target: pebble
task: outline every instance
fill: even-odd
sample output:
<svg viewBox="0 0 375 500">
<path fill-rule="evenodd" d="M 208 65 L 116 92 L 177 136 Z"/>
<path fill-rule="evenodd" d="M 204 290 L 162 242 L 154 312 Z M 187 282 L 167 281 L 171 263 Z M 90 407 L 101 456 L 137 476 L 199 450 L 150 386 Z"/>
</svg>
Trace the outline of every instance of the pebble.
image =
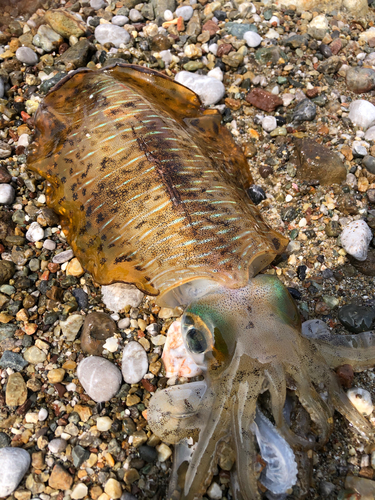
<svg viewBox="0 0 375 500">
<path fill-rule="evenodd" d="M 73 478 L 69 472 L 60 464 L 56 464 L 53 468 L 48 481 L 48 485 L 53 489 L 65 491 L 71 488 L 73 482 Z"/>
<path fill-rule="evenodd" d="M 51 453 L 55 454 L 64 452 L 68 444 L 69 443 L 65 440 L 61 438 L 56 438 L 51 440 L 48 444 L 48 448 Z"/>
<path fill-rule="evenodd" d="M 110 311 L 117 313 L 124 309 L 126 306 L 137 307 L 139 306 L 143 298 L 144 294 L 139 290 L 135 286 L 121 283 L 117 283 L 101 287 L 102 295 L 102 301 Z"/>
<path fill-rule="evenodd" d="M 223 494 L 223 493 L 218 483 L 214 482 L 213 481 L 207 490 L 207 496 L 212 500 L 219 500 L 222 498 Z"/>
<path fill-rule="evenodd" d="M 117 329 L 114 321 L 107 314 L 100 312 L 91 312 L 85 317 L 81 337 L 81 347 L 83 351 L 91 355 L 99 356 L 102 354 L 104 343 L 105 345 L 106 340 L 113 336 Z"/>
<path fill-rule="evenodd" d="M 66 321 L 60 321 L 60 326 L 62 331 L 62 335 L 65 340 L 69 342 L 73 342 L 76 338 L 79 331 L 84 321 L 84 316 L 77 314 L 73 314 L 68 317 Z"/>
<path fill-rule="evenodd" d="M 112 43 L 116 47 L 120 47 L 120 45 L 128 43 L 130 39 L 130 35 L 126 30 L 121 27 L 114 24 L 101 24 L 95 28 L 95 37 L 98 42 L 103 45 L 106 43 Z"/>
<path fill-rule="evenodd" d="M 375 323 L 375 309 L 367 306 L 360 306 L 353 304 L 347 304 L 339 309 L 338 313 L 338 317 L 340 321 L 345 327 L 348 331 L 355 333 L 359 333 L 371 330 Z"/>
<path fill-rule="evenodd" d="M 172 323 L 168 329 L 167 336 L 163 351 L 162 358 L 165 369 L 166 377 L 170 378 L 177 377 L 183 377 L 190 378 L 201 374 L 202 372 L 188 353 L 184 344 L 181 329 L 181 321 L 177 320 Z"/>
<path fill-rule="evenodd" d="M 104 344 L 102 348 L 110 352 L 116 352 L 119 346 L 119 339 L 115 337 L 111 337 L 107 339 L 106 340 Z"/>
<path fill-rule="evenodd" d="M 375 157 L 374 157 L 370 155 L 365 155 L 363 159 L 362 164 L 364 165 L 368 172 L 372 173 L 370 174 L 375 174 Z"/>
<path fill-rule="evenodd" d="M 125 382 L 131 384 L 135 384 L 139 382 L 144 376 L 147 372 L 148 368 L 148 361 L 147 354 L 145 350 L 141 345 L 141 344 L 135 341 L 131 341 L 124 347 L 122 361 L 122 372 Z"/>
<path fill-rule="evenodd" d="M 52 262 L 56 264 L 62 264 L 68 261 L 74 257 L 74 255 L 73 250 L 70 249 L 62 252 L 61 252 L 53 257 Z"/>
<path fill-rule="evenodd" d="M 259 186 L 254 184 L 248 188 L 247 193 L 249 197 L 253 202 L 256 205 L 260 204 L 262 201 L 266 199 L 266 195 L 262 187 Z"/>
<path fill-rule="evenodd" d="M 267 132 L 271 132 L 277 128 L 277 121 L 275 117 L 273 116 L 267 116 L 263 118 L 261 122 L 262 128 Z"/>
<path fill-rule="evenodd" d="M 14 492 L 29 468 L 31 460 L 28 452 L 22 448 L 12 447 L 4 447 L 0 449 L 0 497 L 7 497 Z"/>
<path fill-rule="evenodd" d="M 70 496 L 73 500 L 78 500 L 82 499 L 88 495 L 88 488 L 86 484 L 82 483 L 78 483 L 73 489 L 73 490 Z"/>
<path fill-rule="evenodd" d="M 369 92 L 375 88 L 375 71 L 369 68 L 358 67 L 350 67 L 346 72 L 346 83 L 348 90 L 358 94 Z"/>
<path fill-rule="evenodd" d="M 98 417 L 96 423 L 97 429 L 101 432 L 105 432 L 107 431 L 111 428 L 113 421 L 111 418 L 107 417 Z"/>
<path fill-rule="evenodd" d="M 27 398 L 27 389 L 25 381 L 20 373 L 16 372 L 11 374 L 8 379 L 6 387 L 5 397 L 6 405 L 12 407 L 20 406 L 24 404 Z"/>
<path fill-rule="evenodd" d="M 368 248 L 373 236 L 370 228 L 365 221 L 361 220 L 357 220 L 349 223 L 343 230 L 340 236 L 341 243 L 344 249 L 347 253 L 351 255 L 358 260 L 365 261 L 367 256 Z"/>
<path fill-rule="evenodd" d="M 24 352 L 23 356 L 25 360 L 29 363 L 36 365 L 36 364 L 43 363 L 46 359 L 46 354 L 36 346 L 35 345 L 30 347 Z"/>
<path fill-rule="evenodd" d="M 143 20 L 143 17 L 141 13 L 136 9 L 131 9 L 129 13 L 129 18 L 131 21 L 135 23 L 140 22 Z M 120 42 L 123 43 L 128 43 L 126 42 Z"/>
<path fill-rule="evenodd" d="M 0 363 L 0 367 L 5 368 L 10 368 L 16 371 L 20 371 L 28 365 L 28 362 L 24 359 L 22 355 L 11 351 L 4 351 L 3 355 L 1 356 Z"/>
<path fill-rule="evenodd" d="M 259 34 L 253 31 L 249 31 L 244 33 L 243 38 L 246 42 L 246 43 L 249 47 L 254 48 L 258 47 L 261 43 L 263 39 L 262 38 Z"/>
<path fill-rule="evenodd" d="M 94 355 L 83 360 L 78 364 L 77 371 L 78 379 L 88 395 L 96 402 L 103 402 L 108 401 L 117 394 L 120 388 L 122 380 L 121 373 L 116 366 L 106 359 Z"/>
<path fill-rule="evenodd" d="M 316 105 L 309 99 L 304 99 L 295 106 L 293 114 L 293 121 L 299 122 L 306 121 L 311 121 L 315 119 L 316 115 Z"/>
<path fill-rule="evenodd" d="M 111 20 L 111 23 L 118 26 L 123 26 L 129 22 L 129 18 L 127 16 L 117 15 L 115 16 L 113 16 Z"/>
<path fill-rule="evenodd" d="M 15 196 L 15 191 L 13 187 L 11 185 L 3 183 L 4 184 L 0 184 L 0 204 L 9 204 L 13 203 Z"/>
<path fill-rule="evenodd" d="M 182 84 L 198 94 L 203 104 L 207 106 L 215 104 L 221 100 L 225 93 L 225 88 L 222 82 L 214 78 L 204 75 L 200 75 L 186 71 L 179 71 L 175 77 L 175 81 Z"/>
<path fill-rule="evenodd" d="M 350 401 L 353 405 L 361 414 L 365 416 L 369 416 L 372 414 L 374 407 L 372 402 L 371 395 L 367 390 L 360 388 L 356 387 L 348 390 L 347 395 Z"/>
<path fill-rule="evenodd" d="M 177 17 L 180 17 L 181 16 L 185 22 L 189 21 L 193 15 L 194 11 L 192 7 L 187 5 L 185 5 L 176 9 L 175 13 Z"/>
<path fill-rule="evenodd" d="M 90 7 L 94 9 L 95 10 L 99 10 L 106 7 L 107 5 L 107 3 L 103 0 L 90 0 Z"/>
<path fill-rule="evenodd" d="M 19 47 L 16 51 L 16 58 L 21 62 L 27 65 L 32 66 L 38 63 L 38 58 L 37 54 L 30 48 L 28 47 Z"/>
<path fill-rule="evenodd" d="M 371 103 L 365 100 L 356 100 L 351 103 L 349 109 L 349 118 L 353 124 L 366 130 L 371 127 L 375 124 L 375 106 Z"/>
<path fill-rule="evenodd" d="M 44 237 L 44 230 L 40 225 L 38 222 L 33 222 L 26 233 L 26 239 L 31 242 L 36 242 L 42 240 Z"/>
<path fill-rule="evenodd" d="M 122 490 L 120 482 L 115 479 L 111 478 L 105 483 L 104 490 L 107 495 L 112 499 L 116 499 L 120 498 L 122 494 Z"/>
</svg>

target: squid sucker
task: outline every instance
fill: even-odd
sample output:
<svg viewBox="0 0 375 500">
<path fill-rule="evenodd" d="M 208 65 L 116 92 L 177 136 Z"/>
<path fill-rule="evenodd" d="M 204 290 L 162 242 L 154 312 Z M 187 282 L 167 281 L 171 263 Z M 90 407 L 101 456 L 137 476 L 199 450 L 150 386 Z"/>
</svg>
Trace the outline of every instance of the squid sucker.
<svg viewBox="0 0 375 500">
<path fill-rule="evenodd" d="M 326 442 L 332 429 L 334 409 L 338 410 L 369 440 L 374 439 L 371 425 L 351 404 L 332 369 L 346 363 L 361 371 L 375 365 L 375 340 L 371 333 L 362 338 L 336 335 L 313 338 L 302 337 L 299 311 L 284 285 L 274 276 L 256 275 L 287 247 L 287 239 L 266 224 L 255 206 L 245 194 L 252 181 L 246 159 L 229 132 L 222 124 L 219 111 L 204 109 L 195 93 L 158 72 L 134 65 L 115 65 L 96 70 L 81 69 L 69 74 L 46 95 L 35 115 L 35 137 L 28 159 L 29 168 L 47 180 L 47 204 L 59 214 L 64 234 L 84 269 L 100 284 L 131 283 L 163 305 L 183 305 L 182 330 L 185 348 L 204 373 L 204 381 L 184 384 L 157 391 L 151 398 L 147 418 L 151 430 L 166 442 L 175 444 L 174 464 L 167 498 L 177 500 L 199 500 L 209 486 L 223 452 L 234 455 L 231 469 L 232 495 L 235 500 L 259 499 L 256 438 L 264 459 L 275 462 L 269 442 L 261 443 L 260 436 L 273 432 L 289 451 L 314 449 Z M 286 409 L 290 387 L 311 419 L 311 431 L 307 437 L 293 432 Z M 295 478 L 283 489 L 278 483 L 282 478 L 262 482 L 276 495 L 295 485 Z M 272 423 L 262 415 L 259 397 L 267 403 L 267 411 Z"/>
</svg>

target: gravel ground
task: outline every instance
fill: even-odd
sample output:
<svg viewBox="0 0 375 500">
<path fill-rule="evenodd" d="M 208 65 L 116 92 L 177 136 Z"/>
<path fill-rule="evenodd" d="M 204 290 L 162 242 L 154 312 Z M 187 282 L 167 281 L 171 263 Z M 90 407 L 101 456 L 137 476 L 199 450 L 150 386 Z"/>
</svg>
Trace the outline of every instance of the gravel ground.
<svg viewBox="0 0 375 500">
<path fill-rule="evenodd" d="M 362 219 L 375 229 L 375 135 L 363 129 L 375 122 L 374 105 L 354 118 L 349 114 L 350 103 L 360 98 L 375 104 L 375 73 L 371 56 L 375 43 L 373 11 L 361 18 L 335 11 L 321 17 L 318 11 L 297 12 L 294 7 L 282 8 L 256 3 L 201 0 L 178 11 L 174 0 L 140 3 L 136 0 L 61 2 L 45 0 L 35 13 L 20 14 L 15 7 L 3 6 L 0 16 L 0 373 L 0 447 L 20 447 L 31 453 L 31 466 L 9 499 L 67 500 L 84 498 L 165 499 L 171 460 L 171 448 L 161 444 L 148 428 L 145 413 L 152 392 L 167 385 L 161 355 L 167 329 L 181 311 L 157 307 L 153 298 L 145 297 L 139 305 L 113 312 L 102 302 L 101 289 L 82 268 L 70 250 L 55 214 L 45 206 L 45 181 L 26 170 L 27 150 L 33 131 L 32 117 L 45 93 L 71 70 L 84 66 L 94 69 L 115 62 L 126 62 L 160 70 L 172 77 L 181 71 L 213 76 L 225 85 L 225 96 L 213 101 L 222 113 L 223 120 L 247 156 L 256 187 L 251 188 L 248 195 L 257 203 L 267 221 L 290 238 L 289 250 L 264 272 L 277 275 L 292 291 L 304 319 L 322 318 L 334 332 L 344 333 L 351 329 L 372 328 L 374 319 L 375 242 L 373 238 L 365 262 L 350 258 L 340 244 L 341 231 L 349 221 Z M 289 498 L 360 498 L 344 488 L 347 475 L 373 479 L 375 464 L 371 448 L 335 413 L 335 429 L 328 443 L 318 452 L 299 457 L 303 472 Z M 147 351 L 149 371 L 139 384 L 123 384 L 119 394 L 106 403 L 96 405 L 79 383 L 75 367 L 88 353 L 80 347 L 89 312 L 105 312 L 111 337 L 118 339 L 103 351 L 103 356 L 119 366 L 124 345 L 134 339 Z M 95 27 L 120 24 L 122 33 L 110 42 L 95 39 Z M 354 375 L 353 386 L 365 388 L 375 397 L 372 371 Z M 219 471 L 214 480 L 221 488 L 222 499 L 231 498 L 226 471 Z M 337 316 L 344 305 L 352 304 L 357 319 L 351 314 Z M 371 483 L 370 493 L 362 498 L 375 498 L 375 483 Z M 103 316 L 91 319 L 96 328 L 103 324 Z"/>
</svg>

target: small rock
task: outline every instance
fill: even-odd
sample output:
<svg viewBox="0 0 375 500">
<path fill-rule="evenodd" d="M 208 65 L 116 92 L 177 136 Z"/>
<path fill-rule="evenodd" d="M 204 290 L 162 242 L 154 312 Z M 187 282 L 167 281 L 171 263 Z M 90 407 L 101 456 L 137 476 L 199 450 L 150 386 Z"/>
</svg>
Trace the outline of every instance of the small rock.
<svg viewBox="0 0 375 500">
<path fill-rule="evenodd" d="M 81 347 L 84 352 L 92 355 L 99 356 L 102 354 L 105 341 L 112 336 L 116 331 L 116 324 L 107 314 L 99 312 L 91 312 L 86 316 L 81 336 Z"/>
<path fill-rule="evenodd" d="M 65 339 L 69 342 L 73 342 L 76 338 L 79 331 L 84 321 L 84 316 L 77 314 L 73 314 L 68 317 L 66 321 L 60 321 L 60 325 L 62 330 L 62 334 Z"/>
<path fill-rule="evenodd" d="M 143 19 L 143 17 L 141 13 L 136 9 L 131 9 L 129 13 L 129 17 L 132 22 L 135 23 L 141 22 Z M 103 24 L 102 26 L 104 26 Z M 124 43 L 123 41 L 122 43 Z"/>
<path fill-rule="evenodd" d="M 25 64 L 30 66 L 34 65 L 38 63 L 38 57 L 37 55 L 31 48 L 27 47 L 19 47 L 16 52 L 16 58 L 21 62 Z"/>
<path fill-rule="evenodd" d="M 42 240 L 44 237 L 44 229 L 40 226 L 38 222 L 33 222 L 30 226 L 30 227 L 26 233 L 26 239 L 31 242 L 36 242 Z"/>
<path fill-rule="evenodd" d="M 81 446 L 77 445 L 73 447 L 72 452 L 72 458 L 74 466 L 78 469 L 79 469 L 84 462 L 88 460 L 90 456 L 90 452 Z"/>
<path fill-rule="evenodd" d="M 375 71 L 369 68 L 366 68 L 357 66 L 355 67 L 351 67 L 347 70 L 346 75 L 346 82 L 348 90 L 352 91 L 358 94 L 368 92 L 375 88 Z"/>
<path fill-rule="evenodd" d="M 107 417 L 98 417 L 96 423 L 97 428 L 100 432 L 104 432 L 108 431 L 111 427 L 113 422 L 111 418 Z"/>
<path fill-rule="evenodd" d="M 185 22 L 189 21 L 193 15 L 194 11 L 192 7 L 187 5 L 185 5 L 176 9 L 175 13 L 177 17 L 180 17 L 181 16 Z"/>
<path fill-rule="evenodd" d="M 164 443 L 162 443 L 155 447 L 158 452 L 158 459 L 160 462 L 164 462 L 172 455 L 172 451 L 171 448 Z"/>
<path fill-rule="evenodd" d="M 84 274 L 84 270 L 81 265 L 77 258 L 73 258 L 69 263 L 66 269 L 66 274 L 78 277 L 82 276 Z"/>
<path fill-rule="evenodd" d="M 91 50 L 91 46 L 88 40 L 84 39 L 79 41 L 63 53 L 59 60 L 67 65 L 67 69 L 75 69 L 86 66 L 89 56 Z"/>
<path fill-rule="evenodd" d="M 74 36 L 78 38 L 85 34 L 86 28 L 85 24 L 76 16 L 74 12 L 70 12 L 66 10 L 62 9 L 52 9 L 47 11 L 45 15 L 45 20 L 52 28 L 52 29 L 63 37 L 69 39 L 70 36 Z"/>
<path fill-rule="evenodd" d="M 208 497 L 212 500 L 219 500 L 222 498 L 223 494 L 223 493 L 218 483 L 214 482 L 213 481 L 207 490 L 207 493 Z"/>
<path fill-rule="evenodd" d="M 64 467 L 59 464 L 55 464 L 53 468 L 50 476 L 48 481 L 48 485 L 53 489 L 65 491 L 71 488 L 73 482 L 73 478 L 70 473 L 66 471 Z"/>
<path fill-rule="evenodd" d="M 107 3 L 103 0 L 90 0 L 90 7 L 94 9 L 95 10 L 99 10 L 106 7 L 107 5 Z"/>
<path fill-rule="evenodd" d="M 47 375 L 48 379 L 49 382 L 53 384 L 60 383 L 64 380 L 65 374 L 65 370 L 62 368 L 57 368 L 49 371 Z"/>
<path fill-rule="evenodd" d="M 263 39 L 262 38 L 259 34 L 253 31 L 249 31 L 244 33 L 243 38 L 248 46 L 253 48 L 258 47 L 261 43 Z"/>
<path fill-rule="evenodd" d="M 357 333 L 368 331 L 372 329 L 375 322 L 375 309 L 367 306 L 358 306 L 354 304 L 347 304 L 339 309 L 338 313 L 338 317 L 340 321 L 350 332 Z"/>
<path fill-rule="evenodd" d="M 13 262 L 9 261 L 1 260 L 0 263 L 0 285 L 2 285 L 6 283 L 13 277 L 15 270 L 15 266 Z"/>
<path fill-rule="evenodd" d="M 125 484 L 130 485 L 139 479 L 139 477 L 140 477 L 138 472 L 135 468 L 131 468 L 127 470 L 126 469 L 124 476 L 124 480 Z"/>
<path fill-rule="evenodd" d="M 116 366 L 106 359 L 96 356 L 92 356 L 80 362 L 77 369 L 77 375 L 80 382 L 88 395 L 96 402 L 104 402 L 110 400 L 119 390 L 121 385 L 122 379 L 121 373 Z"/>
<path fill-rule="evenodd" d="M 88 487 L 83 483 L 78 483 L 74 488 L 70 496 L 73 500 L 78 500 L 82 499 L 88 495 Z"/>
<path fill-rule="evenodd" d="M 175 81 L 182 84 L 198 94 L 202 102 L 206 106 L 215 104 L 222 99 L 225 93 L 225 88 L 222 82 L 214 78 L 204 75 L 200 75 L 186 71 L 179 71 L 175 77 Z"/>
<path fill-rule="evenodd" d="M 20 406 L 26 402 L 27 396 L 27 389 L 25 381 L 20 373 L 14 373 L 9 376 L 6 387 L 6 391 L 5 395 L 6 405 L 11 407 L 16 406 Z"/>
<path fill-rule="evenodd" d="M 11 185 L 3 183 L 4 184 L 0 184 L 0 203 L 3 204 L 9 204 L 13 203 L 15 195 L 15 191 L 13 187 Z"/>
<path fill-rule="evenodd" d="M 24 358 L 28 363 L 35 364 L 43 363 L 46 359 L 46 354 L 42 351 L 36 346 L 31 346 L 23 354 Z"/>
<path fill-rule="evenodd" d="M 342 246 L 347 253 L 351 255 L 355 258 L 360 261 L 365 261 L 367 256 L 368 248 L 373 236 L 370 228 L 363 219 L 362 220 L 354 221 L 348 224 L 343 230 L 340 237 Z"/>
<path fill-rule="evenodd" d="M 110 478 L 106 483 L 104 489 L 105 493 L 112 499 L 116 499 L 120 498 L 122 494 L 122 490 L 121 485 L 116 479 Z"/>
<path fill-rule="evenodd" d="M 135 341 L 130 341 L 124 348 L 122 360 L 122 372 L 125 382 L 131 384 L 135 384 L 139 382 L 144 376 L 147 372 L 148 368 L 148 361 L 147 354 L 141 344 Z"/>
<path fill-rule="evenodd" d="M 246 97 L 246 101 L 248 102 L 257 108 L 267 112 L 272 112 L 279 106 L 283 105 L 282 99 L 278 96 L 259 88 L 254 88 Z"/>
<path fill-rule="evenodd" d="M 116 313 L 124 309 L 126 306 L 137 307 L 139 306 L 143 298 L 144 294 L 139 290 L 135 286 L 121 283 L 116 283 L 111 285 L 106 286 L 102 286 L 101 290 L 102 292 L 102 300 L 108 309 Z"/>
<path fill-rule="evenodd" d="M 316 106 L 311 100 L 306 98 L 301 101 L 295 106 L 293 114 L 293 121 L 299 122 L 306 121 L 311 121 L 315 119 L 316 115 Z"/>
<path fill-rule="evenodd" d="M 342 365 L 336 369 L 336 373 L 339 379 L 340 385 L 346 389 L 350 389 L 352 386 L 354 375 L 353 367 L 352 366 L 348 364 L 343 364 L 345 365 Z"/>
<path fill-rule="evenodd" d="M 67 441 L 61 438 L 55 438 L 57 439 L 52 439 L 48 444 L 48 448 L 50 452 L 54 454 L 58 453 L 62 453 L 66 449 L 67 445 Z"/>
<path fill-rule="evenodd" d="M 367 155 L 367 150 L 366 148 L 361 141 L 353 141 L 352 148 L 352 152 L 354 157 L 357 158 L 362 158 Z"/>
<path fill-rule="evenodd" d="M 116 15 L 111 19 L 111 23 L 118 26 L 123 26 L 129 22 L 129 20 L 127 16 L 121 15 Z"/>
<path fill-rule="evenodd" d="M 0 367 L 5 368 L 10 368 L 16 371 L 20 371 L 27 366 L 27 362 L 20 354 L 12 352 L 13 351 L 4 351 L 4 352 L 0 360 Z"/>
<path fill-rule="evenodd" d="M 103 45 L 106 43 L 112 43 L 116 47 L 120 47 L 121 44 L 127 44 L 130 39 L 130 35 L 126 30 L 119 26 L 112 24 L 101 24 L 95 28 L 95 37 L 98 42 Z"/>
<path fill-rule="evenodd" d="M 262 201 L 266 199 L 266 195 L 262 187 L 259 186 L 254 184 L 248 188 L 247 193 L 249 197 L 253 202 L 256 205 L 260 204 Z"/>
<path fill-rule="evenodd" d="M 59 45 L 63 43 L 63 38 L 57 33 L 53 30 L 47 25 L 41 25 L 38 29 L 37 33 L 33 39 L 33 45 L 42 48 L 44 52 L 51 52 L 54 50 L 58 49 Z"/>
<path fill-rule="evenodd" d="M 267 132 L 272 132 L 277 126 L 277 121 L 275 117 L 273 116 L 267 116 L 263 118 L 261 124 L 263 129 Z"/>
<path fill-rule="evenodd" d="M 353 405 L 362 415 L 367 416 L 371 415 L 374 409 L 370 393 L 366 390 L 361 388 L 354 388 L 347 391 L 347 395 L 349 399 Z"/>
<path fill-rule="evenodd" d="M 197 365 L 187 351 L 184 344 L 181 329 L 181 321 L 174 321 L 170 326 L 167 333 L 167 337 L 163 351 L 162 358 L 166 373 L 166 377 L 170 378 L 173 377 L 184 377 L 189 378 L 194 377 L 203 373 Z"/>
<path fill-rule="evenodd" d="M 53 257 L 52 262 L 58 264 L 62 264 L 68 261 L 73 258 L 74 255 L 73 250 L 70 249 L 62 252 L 61 252 Z"/>
<path fill-rule="evenodd" d="M 10 495 L 15 491 L 28 469 L 31 461 L 29 453 L 25 449 L 14 447 L 4 447 L 0 449 L 0 498 L 11 496 Z"/>
<path fill-rule="evenodd" d="M 351 103 L 349 109 L 349 118 L 355 126 L 361 127 L 365 130 L 371 127 L 375 124 L 375 106 L 371 103 L 365 100 L 356 100 Z"/>
</svg>

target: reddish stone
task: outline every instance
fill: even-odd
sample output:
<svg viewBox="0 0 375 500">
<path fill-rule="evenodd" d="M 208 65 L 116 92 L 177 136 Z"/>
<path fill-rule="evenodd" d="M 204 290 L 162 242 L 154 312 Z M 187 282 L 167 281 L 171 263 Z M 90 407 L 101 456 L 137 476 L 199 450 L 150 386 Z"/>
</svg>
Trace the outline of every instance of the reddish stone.
<svg viewBox="0 0 375 500">
<path fill-rule="evenodd" d="M 329 46 L 331 50 L 333 55 L 337 55 L 340 50 L 341 50 L 342 46 L 342 42 L 340 38 L 336 38 Z"/>
<path fill-rule="evenodd" d="M 370 40 L 369 38 L 368 44 L 371 48 L 375 47 L 375 38 L 371 38 Z"/>
<path fill-rule="evenodd" d="M 29 119 L 31 118 L 30 115 L 23 111 L 21 111 L 21 116 L 23 121 L 25 122 Z"/>
<path fill-rule="evenodd" d="M 53 273 L 55 273 L 60 269 L 60 265 L 56 263 L 50 262 L 47 266 L 49 271 Z"/>
<path fill-rule="evenodd" d="M 177 29 L 179 32 L 183 32 L 185 30 L 185 26 L 183 18 L 180 16 L 179 18 L 178 16 L 177 23 Z"/>
<path fill-rule="evenodd" d="M 146 390 L 150 392 L 155 392 L 156 388 L 156 386 L 152 384 L 146 379 L 142 379 L 141 382 L 141 383 Z"/>
<path fill-rule="evenodd" d="M 217 52 L 217 57 L 221 58 L 223 55 L 227 55 L 228 54 L 233 50 L 233 46 L 232 45 L 227 43 L 224 43 L 218 47 Z"/>
<path fill-rule="evenodd" d="M 352 366 L 348 364 L 346 364 L 337 368 L 336 371 L 341 386 L 347 389 L 351 388 L 352 386 L 353 381 L 354 377 L 354 372 Z"/>
<path fill-rule="evenodd" d="M 12 177 L 5 166 L 0 166 L 0 183 L 8 183 L 11 181 Z"/>
<path fill-rule="evenodd" d="M 56 383 L 55 385 L 54 383 L 54 387 L 58 394 L 61 399 L 67 391 L 65 386 L 60 383 Z"/>
<path fill-rule="evenodd" d="M 207 31 L 210 33 L 210 37 L 211 36 L 215 35 L 217 31 L 219 31 L 220 28 L 219 27 L 214 21 L 210 20 L 204 24 L 202 28 L 202 33 L 203 31 Z"/>
<path fill-rule="evenodd" d="M 67 49 L 68 51 L 69 46 L 66 42 L 62 43 L 59 47 L 58 51 L 61 56 Z"/>
<path fill-rule="evenodd" d="M 319 91 L 318 87 L 313 87 L 315 88 L 306 90 L 306 96 L 310 98 L 316 97 L 319 93 Z"/>
<path fill-rule="evenodd" d="M 246 100 L 248 102 L 259 109 L 268 112 L 272 112 L 279 106 L 283 105 L 282 99 L 278 96 L 259 88 L 255 88 L 247 95 Z"/>
</svg>

